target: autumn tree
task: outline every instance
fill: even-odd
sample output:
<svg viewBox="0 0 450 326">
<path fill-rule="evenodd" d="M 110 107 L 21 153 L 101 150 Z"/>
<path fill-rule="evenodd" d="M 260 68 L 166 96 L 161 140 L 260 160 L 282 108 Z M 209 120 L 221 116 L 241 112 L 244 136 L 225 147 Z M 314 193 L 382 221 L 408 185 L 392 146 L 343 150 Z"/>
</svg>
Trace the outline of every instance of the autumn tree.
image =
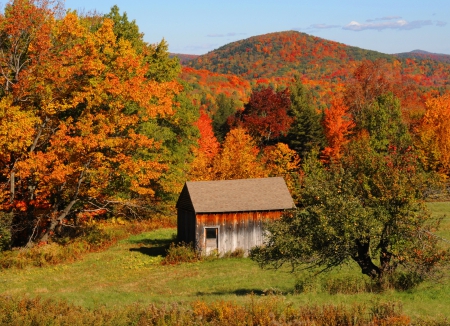
<svg viewBox="0 0 450 326">
<path fill-rule="evenodd" d="M 237 128 L 231 130 L 227 135 L 223 143 L 219 153 L 214 160 L 213 165 L 213 175 L 212 180 L 224 180 L 239 179 L 263 177 L 266 176 L 264 169 L 258 158 L 259 150 L 255 142 L 245 129 L 241 128 Z"/>
<path fill-rule="evenodd" d="M 92 30 L 73 11 L 59 16 L 59 6 L 53 7 L 45 0 L 15 0 L 7 4 L 4 14 L 0 16 L 0 61 L 3 69 L 0 78 L 2 115 L 8 115 L 8 120 L 2 120 L 0 155 L 2 161 L 0 175 L 0 209 L 13 215 L 12 242 L 16 245 L 31 244 L 38 241 L 46 241 L 69 225 L 76 226 L 83 220 L 106 212 L 113 206 L 120 208 L 124 214 L 136 214 L 135 207 L 149 204 L 155 198 L 161 176 L 168 167 L 162 158 L 161 143 L 151 135 L 140 133 L 138 127 L 152 117 L 172 117 L 175 105 L 172 99 L 181 90 L 177 82 L 159 82 L 146 78 L 149 68 L 144 56 L 137 52 L 128 40 L 116 38 L 112 20 L 104 19 L 98 29 Z M 23 131 L 19 137 L 15 137 L 9 131 Z"/>
<path fill-rule="evenodd" d="M 296 151 L 289 148 L 289 146 L 283 143 L 278 143 L 271 146 L 267 146 L 264 148 L 261 160 L 264 166 L 264 168 L 268 177 L 283 177 L 290 192 L 295 202 L 300 197 L 299 188 L 301 174 L 300 167 L 300 158 Z"/>
<path fill-rule="evenodd" d="M 238 113 L 242 126 L 247 129 L 252 137 L 260 143 L 267 143 L 275 141 L 280 136 L 287 134 L 293 120 L 288 114 L 291 103 L 288 89 L 276 92 L 270 87 L 259 89 L 253 91 L 248 102 L 244 107 L 244 111 Z"/>
<path fill-rule="evenodd" d="M 374 61 L 368 60 L 363 61 L 355 70 L 353 74 L 353 78 L 346 84 L 346 89 L 344 95 L 344 102 L 349 109 L 355 120 L 359 123 L 360 119 L 359 114 L 364 107 L 381 95 L 392 91 L 393 87 L 392 80 L 388 73 L 390 70 L 385 59 L 378 59 Z"/>
<path fill-rule="evenodd" d="M 324 110 L 324 118 L 322 122 L 325 136 L 327 141 L 327 145 L 321 153 L 322 158 L 326 161 L 339 160 L 342 154 L 342 150 L 349 140 L 349 137 L 355 125 L 347 107 L 341 99 L 336 98 L 332 100 L 330 107 Z"/>
<path fill-rule="evenodd" d="M 417 140 L 416 143 L 421 153 L 420 157 L 425 166 L 429 170 L 433 170 L 448 176 L 450 173 L 450 96 L 449 94 L 438 97 L 429 99 L 426 103 L 426 111 L 417 128 L 416 136 Z"/>
<path fill-rule="evenodd" d="M 212 166 L 213 162 L 219 151 L 220 144 L 214 134 L 212 126 L 212 121 L 208 114 L 204 111 L 200 113 L 200 117 L 196 124 L 200 133 L 200 136 L 198 140 L 198 145 L 194 149 L 195 158 L 190 168 L 189 175 L 189 179 L 197 181 L 204 180 L 211 180 L 213 177 Z"/>
</svg>

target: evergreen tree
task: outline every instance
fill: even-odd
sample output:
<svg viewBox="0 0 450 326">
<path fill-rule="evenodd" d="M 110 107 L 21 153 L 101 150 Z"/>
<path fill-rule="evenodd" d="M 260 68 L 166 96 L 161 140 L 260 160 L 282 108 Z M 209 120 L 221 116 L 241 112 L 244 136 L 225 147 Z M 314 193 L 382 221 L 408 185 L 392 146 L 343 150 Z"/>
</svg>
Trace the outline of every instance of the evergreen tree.
<svg viewBox="0 0 450 326">
<path fill-rule="evenodd" d="M 216 100 L 217 110 L 213 117 L 213 125 L 214 133 L 219 141 L 222 142 L 227 134 L 230 130 L 230 127 L 228 123 L 228 118 L 236 113 L 237 104 L 233 98 L 229 98 L 224 94 L 222 93 L 217 96 Z"/>
<path fill-rule="evenodd" d="M 290 113 L 294 120 L 286 138 L 286 141 L 290 147 L 296 151 L 302 158 L 315 147 L 322 148 L 324 145 L 325 141 L 323 129 L 321 123 L 321 114 L 316 111 L 313 104 L 313 100 L 310 92 L 304 84 L 297 77 L 290 89 L 291 106 Z"/>
<path fill-rule="evenodd" d="M 145 43 L 143 39 L 143 33 L 139 32 L 139 28 L 134 19 L 131 23 L 128 19 L 127 13 L 125 11 L 121 16 L 119 7 L 115 4 L 111 9 L 109 13 L 103 17 L 111 19 L 114 23 L 113 31 L 116 36 L 117 40 L 124 39 L 128 41 L 132 44 L 133 48 L 137 50 L 138 53 L 142 52 L 145 46 Z"/>
</svg>

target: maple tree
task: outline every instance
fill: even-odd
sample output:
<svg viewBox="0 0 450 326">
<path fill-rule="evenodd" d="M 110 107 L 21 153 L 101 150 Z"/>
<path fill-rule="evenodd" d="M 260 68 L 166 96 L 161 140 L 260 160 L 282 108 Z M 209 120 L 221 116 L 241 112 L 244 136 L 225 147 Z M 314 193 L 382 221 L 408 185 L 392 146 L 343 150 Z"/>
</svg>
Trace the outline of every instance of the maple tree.
<svg viewBox="0 0 450 326">
<path fill-rule="evenodd" d="M 16 245 L 31 244 L 37 241 L 46 241 L 66 225 L 73 225 L 108 211 L 111 204 L 127 207 L 122 213 L 132 213 L 135 206 L 154 199 L 159 177 L 168 168 L 161 158 L 161 142 L 136 130 L 141 123 L 153 117 L 173 116 L 174 96 L 181 90 L 177 82 L 159 82 L 146 78 L 149 69 L 144 56 L 138 53 L 127 39 L 118 39 L 114 33 L 113 22 L 105 17 L 97 29 L 92 30 L 72 11 L 62 16 L 59 3 L 55 6 L 44 0 L 16 0 L 7 4 L 4 14 L 0 16 L 1 42 L 0 62 L 3 68 L 0 78 L 2 115 L 9 119 L 2 119 L 0 189 L 0 210 L 13 213 L 12 241 Z M 20 128 L 20 136 L 10 133 Z"/>
<path fill-rule="evenodd" d="M 300 195 L 300 181 L 301 176 L 300 165 L 300 158 L 296 151 L 289 148 L 289 146 L 283 143 L 278 143 L 274 145 L 265 147 L 263 150 L 261 161 L 264 166 L 267 177 L 283 177 L 294 201 L 297 201 Z"/>
<path fill-rule="evenodd" d="M 195 147 L 194 152 L 195 158 L 190 168 L 189 174 L 189 178 L 196 181 L 205 180 L 210 180 L 212 177 L 212 168 L 213 161 L 219 151 L 220 144 L 214 134 L 212 126 L 212 120 L 207 113 L 201 111 L 200 117 L 196 124 L 199 130 L 200 134 L 198 141 L 198 147 Z"/>
<path fill-rule="evenodd" d="M 427 169 L 436 171 L 444 175 L 450 175 L 450 95 L 446 94 L 438 97 L 429 99 L 426 103 L 426 111 L 417 128 L 416 133 L 416 145 L 421 153 L 420 157 L 422 161 Z"/>
<path fill-rule="evenodd" d="M 324 118 L 322 122 L 325 136 L 327 140 L 328 146 L 326 146 L 322 152 L 322 156 L 325 161 L 339 160 L 342 154 L 342 150 L 346 143 L 348 143 L 350 134 L 355 125 L 347 107 L 341 98 L 337 98 L 332 101 L 330 108 L 326 108 L 324 111 Z"/>
<path fill-rule="evenodd" d="M 238 123 L 248 130 L 251 136 L 259 141 L 259 143 L 268 143 L 287 133 L 292 123 L 293 119 L 288 114 L 291 103 L 289 95 L 289 89 L 276 92 L 270 87 L 259 89 L 253 91 L 247 104 L 245 104 L 243 112 L 237 112 Z"/>
<path fill-rule="evenodd" d="M 255 142 L 245 129 L 241 128 L 235 128 L 228 133 L 223 143 L 219 153 L 215 158 L 213 163 L 211 180 L 226 180 L 265 177 L 266 173 L 258 157 L 259 153 L 259 150 Z"/>
</svg>

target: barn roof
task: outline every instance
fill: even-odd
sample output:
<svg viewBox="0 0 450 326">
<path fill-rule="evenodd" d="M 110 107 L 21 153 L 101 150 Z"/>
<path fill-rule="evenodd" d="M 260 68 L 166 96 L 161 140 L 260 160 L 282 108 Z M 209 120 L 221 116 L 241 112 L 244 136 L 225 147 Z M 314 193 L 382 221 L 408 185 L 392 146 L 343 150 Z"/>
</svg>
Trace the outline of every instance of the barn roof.
<svg viewBox="0 0 450 326">
<path fill-rule="evenodd" d="M 203 181 L 186 182 L 178 200 L 176 207 L 193 211 L 196 213 L 239 212 L 244 211 L 262 211 L 290 209 L 294 207 L 294 203 L 285 182 L 283 178 L 279 177 L 274 177 L 270 178 L 248 179 L 231 180 Z"/>
</svg>

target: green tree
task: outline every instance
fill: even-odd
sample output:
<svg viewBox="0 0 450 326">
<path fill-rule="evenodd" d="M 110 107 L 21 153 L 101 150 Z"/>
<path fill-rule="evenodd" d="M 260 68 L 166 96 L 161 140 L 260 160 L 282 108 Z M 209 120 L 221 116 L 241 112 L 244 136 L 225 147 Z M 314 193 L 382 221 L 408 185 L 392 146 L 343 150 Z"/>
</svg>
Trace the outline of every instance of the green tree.
<svg viewBox="0 0 450 326">
<path fill-rule="evenodd" d="M 181 71 L 181 67 L 178 58 L 175 57 L 171 58 L 168 51 L 168 43 L 163 39 L 158 44 L 146 44 L 143 39 L 144 34 L 140 32 L 135 20 L 129 21 L 126 11 L 121 16 L 120 11 L 117 5 L 114 5 L 105 17 L 111 19 L 114 23 L 113 31 L 116 36 L 117 40 L 123 39 L 129 41 L 138 53 L 145 53 L 146 61 L 149 65 L 148 71 L 145 77 L 158 82 L 165 82 L 174 80 L 178 76 Z"/>
<path fill-rule="evenodd" d="M 430 235 L 436 226 L 431 219 L 421 196 L 423 179 L 416 169 L 416 156 L 412 153 L 391 152 L 389 156 L 379 155 L 370 148 L 368 138 L 353 144 L 353 164 L 336 165 L 326 168 L 315 158 L 308 159 L 303 163 L 304 178 L 297 210 L 285 214 L 280 220 L 267 225 L 267 239 L 264 245 L 252 250 L 251 257 L 262 266 L 280 267 L 284 264 L 290 264 L 294 270 L 305 268 L 327 270 L 352 261 L 357 263 L 362 273 L 381 283 L 385 281 L 395 271 L 399 269 L 410 273 L 418 279 L 424 278 L 448 254 L 438 249 L 437 239 Z M 362 176 L 354 176 L 362 171 Z M 350 167 L 358 165 L 355 170 Z"/>
<path fill-rule="evenodd" d="M 111 19 L 114 23 L 113 31 L 116 36 L 117 40 L 123 39 L 129 41 L 135 50 L 136 49 L 140 54 L 146 46 L 146 44 L 143 39 L 144 34 L 140 32 L 135 20 L 129 21 L 126 11 L 121 16 L 119 7 L 115 4 L 111 9 L 109 13 L 105 15 L 105 17 Z"/>
<path fill-rule="evenodd" d="M 300 79 L 297 78 L 290 88 L 291 107 L 290 114 L 294 120 L 287 135 L 286 140 L 290 148 L 294 149 L 302 158 L 314 148 L 323 148 L 325 141 L 324 133 L 321 123 L 321 114 L 317 112 L 314 106 L 312 97 L 310 92 L 305 85 L 303 85 Z"/>
<path fill-rule="evenodd" d="M 362 273 L 381 283 L 396 271 L 407 272 L 417 280 L 423 279 L 442 262 L 448 260 L 449 252 L 439 249 L 438 239 L 432 234 L 439 224 L 430 215 L 423 200 L 430 178 L 422 170 L 415 151 L 410 145 L 407 130 L 400 118 L 398 103 L 392 95 L 381 96 L 370 105 L 364 106 L 361 112 L 365 116 L 358 128 L 359 132 L 344 148 L 340 159 L 324 167 L 312 154 L 302 165 L 304 176 L 297 210 L 285 215 L 282 219 L 268 226 L 268 237 L 265 245 L 252 250 L 251 256 L 263 266 L 277 267 L 289 262 L 293 268 L 319 268 L 326 270 L 353 260 L 361 269 Z"/>
<path fill-rule="evenodd" d="M 224 94 L 220 93 L 216 99 L 217 110 L 213 116 L 213 127 L 214 133 L 219 141 L 222 142 L 227 134 L 230 130 L 230 127 L 228 123 L 228 118 L 236 113 L 237 109 L 237 104 L 233 98 L 228 97 Z"/>
</svg>

